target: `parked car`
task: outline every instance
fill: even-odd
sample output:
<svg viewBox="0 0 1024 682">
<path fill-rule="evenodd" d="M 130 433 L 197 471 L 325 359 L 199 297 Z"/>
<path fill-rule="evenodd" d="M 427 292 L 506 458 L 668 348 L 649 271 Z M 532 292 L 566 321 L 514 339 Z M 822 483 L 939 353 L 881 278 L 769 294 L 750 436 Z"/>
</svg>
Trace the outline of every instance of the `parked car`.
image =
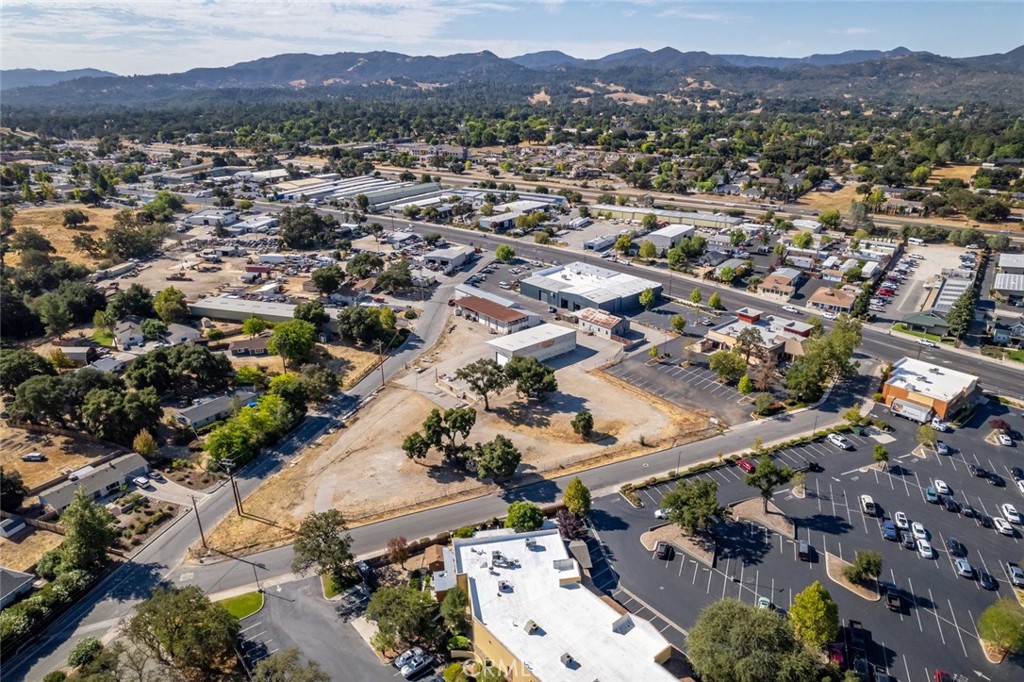
<svg viewBox="0 0 1024 682">
<path fill-rule="evenodd" d="M 937 348 L 937 344 L 927 339 L 918 339 L 917 343 L 920 345 L 933 348 Z"/>
<path fill-rule="evenodd" d="M 841 449 L 845 450 L 849 450 L 853 449 L 850 442 L 840 434 L 832 433 L 827 436 L 828 442 Z"/>
<path fill-rule="evenodd" d="M 738 467 L 745 472 L 750 473 L 754 472 L 756 468 L 756 464 L 748 460 L 741 459 L 736 462 Z"/>
<path fill-rule="evenodd" d="M 148 475 L 151 480 L 158 481 L 163 481 L 165 480 L 162 474 L 159 471 L 151 470 Z"/>
<path fill-rule="evenodd" d="M 931 420 L 931 427 L 937 431 L 941 432 L 945 432 L 951 430 L 948 424 L 939 418 L 936 417 Z"/>
<path fill-rule="evenodd" d="M 998 584 L 994 578 L 990 574 L 985 571 L 979 571 L 979 584 L 982 588 L 990 591 L 998 588 Z"/>
<path fill-rule="evenodd" d="M 1024 468 L 1017 466 L 1011 467 L 1011 474 L 1014 480 L 1017 481 L 1024 480 Z"/>
<path fill-rule="evenodd" d="M 960 558 L 954 561 L 957 573 L 961 577 L 970 579 L 974 579 L 974 569 L 966 558 Z"/>
<path fill-rule="evenodd" d="M 659 508 L 655 510 L 654 515 L 656 519 L 665 519 L 666 517 L 664 509 Z"/>
<path fill-rule="evenodd" d="M 1023 493 L 1024 495 L 1024 480 L 1015 480 L 1015 483 L 1022 495 Z"/>
<path fill-rule="evenodd" d="M 426 654 L 420 647 L 414 647 L 400 654 L 393 662 L 394 666 L 400 669 L 402 668 L 414 658 L 422 657 Z"/>
<path fill-rule="evenodd" d="M 934 479 L 934 486 L 936 491 L 941 494 L 950 494 L 950 490 L 948 486 L 944 480 L 938 479 Z"/>
<path fill-rule="evenodd" d="M 1006 567 L 1009 578 L 1012 584 L 1016 587 L 1020 587 L 1024 588 L 1024 571 L 1018 565 L 1008 562 L 1007 562 Z"/>
<path fill-rule="evenodd" d="M 1012 438 L 1006 434 L 999 434 L 997 437 L 999 444 L 1003 446 L 1012 446 L 1013 442 Z"/>
<path fill-rule="evenodd" d="M 898 536 L 896 526 L 892 521 L 887 520 L 882 523 L 881 530 L 883 538 L 890 541 L 898 541 Z"/>
<path fill-rule="evenodd" d="M 668 543 L 663 541 L 659 541 L 656 546 L 656 555 L 658 559 L 667 560 L 671 560 L 674 556 L 675 552 L 673 546 Z"/>
<path fill-rule="evenodd" d="M 927 540 L 923 539 L 918 539 L 917 544 L 917 549 L 918 553 L 922 558 L 931 559 L 933 555 L 933 551 L 931 545 Z"/>
<path fill-rule="evenodd" d="M 955 537 L 950 537 L 947 541 L 947 547 L 951 555 L 958 557 L 966 557 L 966 549 L 962 543 Z"/>
<path fill-rule="evenodd" d="M 909 527 L 909 522 L 908 518 L 905 513 L 901 511 L 897 511 L 894 515 L 894 519 L 896 527 L 902 530 L 907 530 Z"/>
<path fill-rule="evenodd" d="M 1013 504 L 1007 503 L 1003 503 L 1000 508 L 1004 518 L 1009 522 L 1019 524 L 1021 523 L 1021 517 Z"/>
<path fill-rule="evenodd" d="M 971 474 L 976 477 L 983 478 L 987 478 L 988 474 L 987 470 L 982 467 L 973 464 L 969 464 L 968 469 Z"/>
<path fill-rule="evenodd" d="M 997 487 L 1005 487 L 1005 479 L 998 474 L 991 472 L 988 475 L 987 480 L 990 485 Z"/>
<path fill-rule="evenodd" d="M 32 452 L 21 456 L 21 459 L 26 462 L 41 462 L 46 459 L 42 452 Z"/>
<path fill-rule="evenodd" d="M 783 310 L 792 314 L 800 314 L 800 310 L 799 309 L 795 307 L 790 305 L 783 306 Z"/>
<path fill-rule="evenodd" d="M 913 522 L 911 525 L 911 529 L 913 536 L 917 539 L 927 539 L 928 535 L 928 532 L 923 525 L 919 522 Z"/>
<path fill-rule="evenodd" d="M 960 506 L 955 499 L 949 496 L 942 496 L 942 503 L 946 511 L 955 513 L 960 511 Z"/>
<path fill-rule="evenodd" d="M 966 518 L 972 518 L 977 515 L 976 511 L 968 502 L 964 502 L 961 507 L 960 514 Z"/>
<path fill-rule="evenodd" d="M 916 542 L 914 537 L 912 533 L 908 531 L 903 531 L 900 535 L 900 539 L 902 546 L 906 549 L 914 550 L 916 546 Z"/>
<path fill-rule="evenodd" d="M 428 654 L 422 656 L 412 658 L 406 665 L 401 668 L 401 674 L 406 680 L 411 679 L 419 675 L 425 671 L 430 667 L 434 660 L 432 655 Z"/>
<path fill-rule="evenodd" d="M 929 486 L 925 491 L 925 495 L 927 502 L 934 504 L 940 503 L 940 499 L 934 487 Z"/>
<path fill-rule="evenodd" d="M 139 488 L 148 489 L 152 487 L 151 481 L 147 477 L 143 476 L 138 476 L 133 479 L 133 483 Z"/>
<path fill-rule="evenodd" d="M 952 452 L 950 448 L 944 441 L 938 440 L 935 445 L 936 452 L 940 455 L 948 455 Z"/>
<path fill-rule="evenodd" d="M 993 528 L 994 522 L 993 518 L 986 514 L 982 514 L 978 516 L 978 520 L 982 527 L 987 528 Z"/>
<path fill-rule="evenodd" d="M 1001 534 L 1011 537 L 1015 535 L 1014 529 L 1010 523 L 1001 517 L 995 517 L 993 520 L 996 530 Z"/>
</svg>

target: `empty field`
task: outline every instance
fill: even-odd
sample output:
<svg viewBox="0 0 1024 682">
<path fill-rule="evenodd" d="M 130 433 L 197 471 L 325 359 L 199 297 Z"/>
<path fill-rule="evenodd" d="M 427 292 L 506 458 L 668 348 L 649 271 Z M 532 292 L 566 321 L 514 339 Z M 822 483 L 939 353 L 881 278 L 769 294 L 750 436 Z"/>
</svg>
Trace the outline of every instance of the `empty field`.
<svg viewBox="0 0 1024 682">
<path fill-rule="evenodd" d="M 5 426 L 0 428 L 0 462 L 5 470 L 16 470 L 21 474 L 26 487 L 31 489 L 57 477 L 63 469 L 76 469 L 84 466 L 97 457 L 110 452 L 109 447 L 57 435 L 39 434 Z M 46 456 L 46 460 L 41 462 L 22 462 L 21 456 L 31 452 L 41 452 Z"/>
<path fill-rule="evenodd" d="M 108 229 L 113 226 L 113 216 L 121 209 L 85 207 L 79 204 L 69 204 L 64 206 L 41 207 L 18 210 L 14 220 L 15 229 L 30 227 L 38 231 L 52 243 L 56 250 L 56 255 L 63 257 L 72 262 L 94 266 L 98 261 L 85 252 L 75 250 L 72 244 L 73 237 L 78 234 L 88 234 L 101 241 Z M 89 218 L 89 224 L 75 229 L 70 229 L 63 226 L 63 211 L 69 208 L 81 209 Z M 10 264 L 18 264 L 18 254 L 9 254 L 5 257 Z"/>
</svg>

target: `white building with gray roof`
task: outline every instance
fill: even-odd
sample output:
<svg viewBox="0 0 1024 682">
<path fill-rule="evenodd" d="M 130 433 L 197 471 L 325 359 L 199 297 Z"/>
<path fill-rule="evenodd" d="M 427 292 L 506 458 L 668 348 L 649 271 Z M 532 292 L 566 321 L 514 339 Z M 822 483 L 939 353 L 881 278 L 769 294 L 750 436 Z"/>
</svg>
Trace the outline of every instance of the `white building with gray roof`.
<svg viewBox="0 0 1024 682">
<path fill-rule="evenodd" d="M 661 296 L 662 286 L 659 282 L 577 261 L 572 263 L 539 270 L 520 283 L 520 294 L 529 298 L 542 301 L 555 308 L 576 311 L 586 308 L 595 308 L 616 313 L 641 306 L 639 299 L 643 291 L 651 289 L 656 297 Z"/>
</svg>

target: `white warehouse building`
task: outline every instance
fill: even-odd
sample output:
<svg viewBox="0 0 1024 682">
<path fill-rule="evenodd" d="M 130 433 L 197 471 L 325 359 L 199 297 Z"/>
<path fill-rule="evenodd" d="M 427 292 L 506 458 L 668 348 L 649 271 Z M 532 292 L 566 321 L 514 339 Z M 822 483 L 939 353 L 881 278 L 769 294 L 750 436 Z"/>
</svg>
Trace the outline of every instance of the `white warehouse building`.
<svg viewBox="0 0 1024 682">
<path fill-rule="evenodd" d="M 677 246 L 682 239 L 692 237 L 696 229 L 693 225 L 675 224 L 671 224 L 651 232 L 639 240 L 642 241 L 651 241 L 658 250 L 659 254 L 664 252 Z"/>
<path fill-rule="evenodd" d="M 500 366 L 505 366 L 513 356 L 531 357 L 542 361 L 574 351 L 576 347 L 576 330 L 552 324 L 544 324 L 514 333 L 507 336 L 486 342 L 494 353 L 494 358 Z"/>
</svg>

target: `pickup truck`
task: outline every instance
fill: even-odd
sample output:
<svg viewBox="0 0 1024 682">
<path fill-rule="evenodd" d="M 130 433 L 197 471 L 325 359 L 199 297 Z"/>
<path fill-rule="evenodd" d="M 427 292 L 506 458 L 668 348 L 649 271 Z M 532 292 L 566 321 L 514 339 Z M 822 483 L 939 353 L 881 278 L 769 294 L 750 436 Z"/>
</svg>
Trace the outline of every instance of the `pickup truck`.
<svg viewBox="0 0 1024 682">
<path fill-rule="evenodd" d="M 866 651 L 868 641 L 867 632 L 862 626 L 861 622 L 853 620 L 849 620 L 848 630 L 851 650 L 859 651 Z"/>
<path fill-rule="evenodd" d="M 885 600 L 886 605 L 889 610 L 898 612 L 902 610 L 902 600 L 897 588 L 890 586 L 886 589 Z"/>
</svg>

